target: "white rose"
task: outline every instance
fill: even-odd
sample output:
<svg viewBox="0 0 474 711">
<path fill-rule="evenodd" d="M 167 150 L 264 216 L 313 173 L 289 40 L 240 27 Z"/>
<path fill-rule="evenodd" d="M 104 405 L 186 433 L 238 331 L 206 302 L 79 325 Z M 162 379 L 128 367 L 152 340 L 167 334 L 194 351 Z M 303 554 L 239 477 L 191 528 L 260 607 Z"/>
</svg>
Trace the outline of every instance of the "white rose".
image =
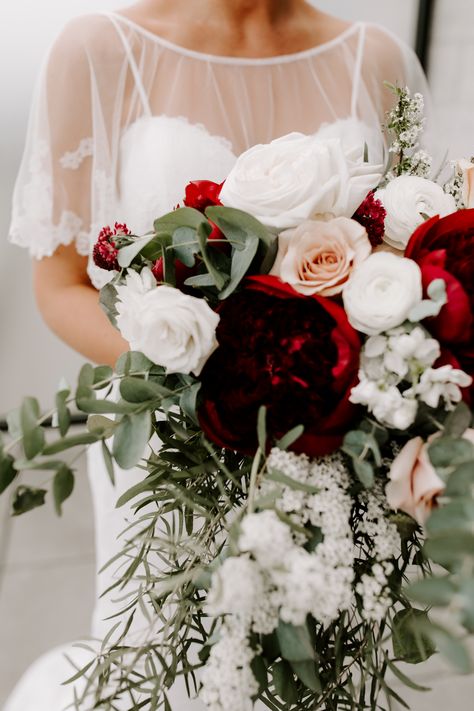
<svg viewBox="0 0 474 711">
<path fill-rule="evenodd" d="M 446 194 L 440 186 L 432 181 L 419 177 L 403 175 L 394 179 L 383 189 L 377 191 L 374 196 L 381 201 L 387 213 L 385 221 L 385 235 L 384 240 L 388 245 L 401 250 L 405 249 L 412 234 L 425 221 L 426 216 L 431 217 L 438 215 L 443 217 L 456 211 L 456 204 L 453 196 Z"/>
<path fill-rule="evenodd" d="M 371 255 L 353 272 L 343 291 L 344 306 L 350 322 L 355 329 L 367 335 L 376 335 L 401 324 L 406 320 L 412 308 L 422 300 L 422 289 L 421 270 L 414 261 L 384 252 L 380 252 Z"/>
<path fill-rule="evenodd" d="M 221 202 L 225 205 L 249 212 L 269 228 L 276 231 L 294 227 L 307 220 L 323 215 L 351 217 L 369 192 L 379 184 L 382 173 L 382 166 L 364 162 L 364 143 L 348 148 L 341 138 L 322 138 L 315 134 L 310 136 L 295 132 L 263 145 L 256 145 L 241 155 L 226 180 L 220 195 Z"/>
<path fill-rule="evenodd" d="M 117 287 L 118 297 L 117 306 L 117 325 L 122 335 L 130 344 L 132 350 L 140 351 L 153 362 L 166 368 L 168 373 L 178 373 L 199 375 L 206 361 L 217 346 L 216 333 L 219 317 L 204 300 L 187 295 L 175 288 L 166 285 L 158 286 L 150 270 L 145 267 L 139 275 L 132 271 L 127 275 L 125 284 Z"/>
</svg>

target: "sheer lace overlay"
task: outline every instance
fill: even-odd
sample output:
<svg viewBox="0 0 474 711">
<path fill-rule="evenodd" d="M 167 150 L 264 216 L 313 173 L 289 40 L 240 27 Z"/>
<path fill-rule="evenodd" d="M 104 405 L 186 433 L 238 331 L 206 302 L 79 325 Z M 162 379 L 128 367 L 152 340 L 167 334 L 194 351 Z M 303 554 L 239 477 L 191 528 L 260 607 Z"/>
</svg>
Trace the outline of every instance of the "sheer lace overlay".
<svg viewBox="0 0 474 711">
<path fill-rule="evenodd" d="M 148 231 L 155 216 L 181 202 L 184 185 L 190 179 L 224 179 L 238 154 L 255 143 L 266 142 L 291 131 L 314 132 L 325 124 L 356 117 L 369 131 L 371 151 L 383 151 L 383 134 L 380 128 L 392 100 L 383 80 L 410 86 L 413 91 L 427 92 L 422 71 L 413 51 L 380 26 L 358 22 L 329 43 L 299 53 L 264 59 L 218 57 L 185 49 L 155 35 L 116 13 L 85 15 L 69 23 L 54 44 L 46 60 L 34 97 L 24 155 L 15 190 L 10 238 L 38 259 L 52 254 L 59 245 L 75 242 L 80 253 L 89 256 L 99 228 L 116 220 L 128 222 L 133 232 Z M 89 272 L 93 285 L 100 287 L 106 277 L 90 263 Z"/>
</svg>

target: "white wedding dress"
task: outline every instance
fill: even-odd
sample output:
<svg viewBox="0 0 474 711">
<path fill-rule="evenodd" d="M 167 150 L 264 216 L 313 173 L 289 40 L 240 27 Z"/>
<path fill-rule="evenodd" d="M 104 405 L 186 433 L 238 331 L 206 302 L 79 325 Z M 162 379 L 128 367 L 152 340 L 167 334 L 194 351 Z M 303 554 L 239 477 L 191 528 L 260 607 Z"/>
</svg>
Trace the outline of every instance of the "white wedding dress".
<svg viewBox="0 0 474 711">
<path fill-rule="evenodd" d="M 33 104 L 25 152 L 14 195 L 11 239 L 37 258 L 51 255 L 58 246 L 75 241 L 80 254 L 88 255 L 102 225 L 125 221 L 136 235 L 150 230 L 154 218 L 182 201 L 185 185 L 192 179 L 224 180 L 239 153 L 256 143 L 266 142 L 294 130 L 313 134 L 325 124 L 349 141 L 366 140 L 374 162 L 383 162 L 384 140 L 381 124 L 394 99 L 383 85 L 384 79 L 426 94 L 426 82 L 414 52 L 378 25 L 355 23 L 334 40 L 300 53 L 265 59 L 217 57 L 179 47 L 155 35 L 116 13 L 87 15 L 70 23 L 55 43 L 45 64 Z M 73 702 L 72 687 L 59 685 L 74 672 L 63 654 L 67 653 L 79 666 L 88 654 L 68 644 L 43 656 L 24 674 L 3 711 L 61 711 Z M 117 488 L 111 486 L 98 449 L 92 446 L 89 453 L 89 472 L 95 510 L 98 571 L 121 547 L 117 539 L 130 515 L 130 509 L 115 509 L 117 496 L 142 478 L 141 470 L 117 471 Z M 97 602 L 92 625 L 92 638 L 103 638 L 112 624 L 105 619 L 117 611 L 114 594 L 98 597 L 112 583 L 113 567 L 97 577 Z M 201 702 L 188 700 L 183 684 L 175 684 L 168 697 L 174 711 L 190 711 L 203 708 Z M 109 276 L 88 262 L 91 282 L 99 289 Z M 147 624 L 144 617 L 136 620 L 134 634 Z"/>
</svg>

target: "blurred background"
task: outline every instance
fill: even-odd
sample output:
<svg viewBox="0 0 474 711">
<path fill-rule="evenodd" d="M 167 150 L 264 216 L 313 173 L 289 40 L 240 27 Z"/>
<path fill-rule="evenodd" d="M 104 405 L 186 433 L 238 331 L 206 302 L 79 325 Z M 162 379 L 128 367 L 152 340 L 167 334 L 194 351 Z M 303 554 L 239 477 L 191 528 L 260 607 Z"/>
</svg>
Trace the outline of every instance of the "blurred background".
<svg viewBox="0 0 474 711">
<path fill-rule="evenodd" d="M 112 10 L 121 6 L 116 0 L 1 0 L 0 12 L 0 238 L 0 418 L 27 394 L 39 397 L 44 407 L 48 405 L 61 376 L 72 382 L 83 360 L 53 336 L 41 322 L 33 302 L 30 261 L 27 254 L 7 243 L 11 193 L 21 157 L 30 100 L 39 66 L 49 45 L 68 19 L 82 13 Z M 7 496 L 0 497 L 0 708 L 24 669 L 41 653 L 60 643 L 87 636 L 94 595 L 94 572 L 92 510 L 85 469 L 80 466 L 76 493 L 67 505 L 62 519 L 57 519 L 49 508 L 15 520 L 9 517 Z M 440 137 L 452 157 L 471 156 L 474 152 L 474 1 L 469 0 L 313 0 L 321 9 L 351 19 L 365 19 L 385 25 L 419 51 L 429 74 Z M 413 698 L 412 707 L 415 711 L 444 709 L 447 705 L 456 710 L 472 708 L 473 679 L 456 680 L 437 662 L 424 673 L 423 681 L 434 684 L 434 692 Z"/>
</svg>

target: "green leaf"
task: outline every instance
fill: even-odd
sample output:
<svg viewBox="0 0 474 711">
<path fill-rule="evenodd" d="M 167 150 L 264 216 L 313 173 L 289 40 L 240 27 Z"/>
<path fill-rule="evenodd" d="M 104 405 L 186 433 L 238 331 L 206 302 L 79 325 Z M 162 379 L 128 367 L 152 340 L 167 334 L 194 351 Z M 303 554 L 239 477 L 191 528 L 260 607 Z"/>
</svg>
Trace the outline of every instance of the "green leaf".
<svg viewBox="0 0 474 711">
<path fill-rule="evenodd" d="M 121 268 L 126 268 L 130 266 L 134 260 L 147 245 L 154 239 L 154 233 L 150 233 L 142 237 L 136 239 L 129 245 L 120 249 L 117 258 L 118 263 Z"/>
<path fill-rule="evenodd" d="M 20 413 L 20 408 L 15 408 L 14 410 L 10 411 L 7 415 L 8 432 L 12 439 L 16 440 L 22 438 L 22 433 Z"/>
<path fill-rule="evenodd" d="M 474 552 L 474 534 L 467 531 L 461 531 L 455 530 L 451 531 L 443 530 L 443 532 L 433 535 L 426 541 L 423 549 L 426 556 L 432 559 L 434 562 L 444 566 L 449 566 L 468 555 L 472 556 Z"/>
<path fill-rule="evenodd" d="M 80 433 L 82 434 L 75 435 L 61 439 L 48 445 L 44 449 L 43 454 L 46 456 L 50 456 L 70 449 L 77 446 L 84 446 L 92 444 L 96 442 L 100 439 L 100 435 L 93 433 Z"/>
<path fill-rule="evenodd" d="M 130 469 L 138 464 L 144 454 L 145 448 L 149 440 L 151 431 L 151 412 L 144 412 L 139 414 L 126 415 L 120 420 L 114 436 L 113 445 L 113 455 L 118 465 L 123 469 Z"/>
<path fill-rule="evenodd" d="M 192 420 L 195 425 L 199 425 L 197 414 L 197 400 L 199 392 L 201 388 L 201 382 L 197 382 L 184 390 L 180 397 L 180 408 L 185 415 Z"/>
<path fill-rule="evenodd" d="M 441 533 L 445 531 L 470 531 L 474 530 L 474 500 L 468 498 L 464 499 L 455 499 L 433 511 L 430 516 L 426 524 L 426 529 L 430 535 Z"/>
<path fill-rule="evenodd" d="M 282 657 L 287 660 L 293 662 L 301 662 L 315 659 L 315 653 L 309 631 L 307 625 L 296 627 L 280 620 L 277 630 L 277 634 Z"/>
<path fill-rule="evenodd" d="M 194 267 L 196 261 L 195 256 L 199 251 L 199 246 L 196 235 L 196 229 L 185 226 L 177 228 L 173 233 L 172 240 L 173 249 L 176 257 L 186 266 L 190 268 Z"/>
<path fill-rule="evenodd" d="M 74 475 L 72 470 L 65 465 L 57 471 L 53 481 L 53 494 L 56 513 L 60 516 L 62 515 L 62 505 L 72 494 L 74 487 Z"/>
<path fill-rule="evenodd" d="M 423 634 L 429 637 L 441 655 L 461 674 L 468 674 L 472 672 L 472 662 L 469 654 L 463 643 L 455 637 L 451 631 L 438 624 L 430 622 L 419 625 Z"/>
<path fill-rule="evenodd" d="M 116 306 L 117 299 L 118 297 L 116 289 L 113 283 L 107 283 L 100 289 L 99 296 L 99 302 L 100 306 L 113 326 L 117 327 L 117 320 L 118 312 Z"/>
<path fill-rule="evenodd" d="M 0 495 L 7 489 L 17 476 L 17 472 L 14 465 L 14 460 L 12 456 L 4 453 L 0 447 Z"/>
<path fill-rule="evenodd" d="M 416 622 L 429 623 L 428 617 L 425 611 L 410 608 L 399 611 L 393 618 L 392 637 L 393 649 L 395 657 L 399 660 L 412 664 L 417 664 L 427 660 L 431 656 L 435 653 L 436 649 L 432 642 L 416 625 Z"/>
<path fill-rule="evenodd" d="M 124 400 L 133 404 L 157 401 L 159 401 L 171 394 L 170 390 L 150 380 L 144 380 L 140 378 L 126 377 L 120 382 L 120 393 Z"/>
<path fill-rule="evenodd" d="M 474 579 L 463 580 L 460 586 L 459 595 L 456 601 L 459 601 L 459 604 L 462 604 L 461 617 L 462 624 L 469 633 L 474 633 Z"/>
<path fill-rule="evenodd" d="M 109 449 L 105 440 L 102 440 L 101 445 L 103 458 L 107 473 L 112 484 L 115 485 L 115 476 L 114 465 L 112 457 Z"/>
<path fill-rule="evenodd" d="M 375 479 L 374 469 L 371 463 L 365 460 L 361 460 L 355 457 L 352 461 L 354 468 L 356 474 L 359 480 L 366 489 L 369 489 L 373 487 Z"/>
<path fill-rule="evenodd" d="M 215 281 L 213 277 L 207 272 L 206 273 L 193 276 L 186 279 L 184 283 L 186 287 L 187 286 L 196 288 L 215 287 Z"/>
<path fill-rule="evenodd" d="M 136 351 L 128 351 L 119 357 L 115 366 L 115 371 L 118 376 L 138 374 L 147 374 L 155 365 L 147 357 L 140 352 Z"/>
<path fill-rule="evenodd" d="M 21 485 L 17 488 L 15 492 L 12 506 L 13 508 L 13 515 L 17 516 L 30 511 L 41 506 L 45 503 L 46 490 Z"/>
<path fill-rule="evenodd" d="M 474 467 L 472 461 L 458 466 L 448 477 L 446 487 L 445 493 L 447 497 L 465 496 L 470 495 L 474 482 Z"/>
<path fill-rule="evenodd" d="M 258 238 L 254 236 L 248 236 L 243 249 L 233 249 L 230 280 L 224 289 L 219 293 L 219 299 L 223 300 L 229 297 L 239 285 L 247 273 L 257 253 L 259 242 Z"/>
<path fill-rule="evenodd" d="M 294 479 L 280 471 L 272 468 L 268 472 L 266 476 L 267 480 L 273 481 L 284 485 L 291 489 L 296 490 L 303 491 L 311 494 L 315 494 L 319 493 L 319 489 L 314 486 L 300 482 Z"/>
<path fill-rule="evenodd" d="M 70 394 L 69 390 L 62 390 L 56 394 L 55 402 L 57 415 L 57 422 L 61 436 L 64 437 L 68 432 L 71 422 L 71 417 L 70 412 L 66 404 L 66 401 Z"/>
<path fill-rule="evenodd" d="M 429 687 L 425 687 L 417 684 L 413 681 L 400 670 L 394 663 L 387 659 L 387 663 L 389 668 L 397 679 L 410 689 L 421 692 L 427 692 L 432 690 Z"/>
<path fill-rule="evenodd" d="M 446 606 L 450 604 L 456 592 L 456 587 L 450 577 L 430 577 L 411 583 L 406 592 L 409 597 L 414 600 L 428 606 Z"/>
<path fill-rule="evenodd" d="M 93 366 L 89 363 L 85 363 L 82 367 L 79 374 L 78 379 L 78 387 L 87 389 L 91 389 L 94 384 L 95 371 Z"/>
<path fill-rule="evenodd" d="M 93 385 L 96 386 L 105 387 L 110 384 L 111 379 L 112 380 L 114 373 L 113 369 L 110 366 L 102 365 L 94 368 L 94 378 Z"/>
<path fill-rule="evenodd" d="M 462 401 L 456 407 L 448 416 L 444 423 L 444 435 L 452 437 L 461 437 L 467 429 L 471 426 L 472 418 L 472 412 L 468 405 Z"/>
<path fill-rule="evenodd" d="M 428 453 L 433 466 L 438 469 L 450 469 L 466 462 L 474 462 L 474 445 L 466 439 L 458 439 L 450 437 L 443 437 L 437 439 L 429 446 Z"/>
<path fill-rule="evenodd" d="M 222 206 L 211 206 L 206 209 L 205 213 L 208 218 L 219 227 L 230 242 L 239 244 L 243 247 L 247 237 L 252 236 L 263 242 L 267 247 L 271 246 L 275 241 L 275 237 L 254 217 L 246 212 L 233 208 Z"/>
<path fill-rule="evenodd" d="M 273 665 L 272 670 L 272 677 L 276 692 L 281 699 L 290 705 L 297 703 L 298 697 L 298 691 L 292 670 L 289 664 L 283 660 L 281 660 Z"/>
<path fill-rule="evenodd" d="M 203 214 L 194 208 L 184 207 L 172 211 L 154 221 L 154 229 L 156 233 L 161 233 L 163 232 L 172 235 L 178 228 L 183 227 L 192 228 L 195 232 L 202 223 L 207 224 L 207 221 Z"/>
<path fill-rule="evenodd" d="M 102 415 L 89 415 L 87 422 L 87 428 L 90 433 L 103 437 L 108 438 L 112 436 L 118 424 L 115 420 L 112 420 Z"/>
<path fill-rule="evenodd" d="M 45 444 L 45 436 L 42 428 L 38 424 L 41 415 L 39 404 L 36 398 L 28 397 L 23 400 L 20 410 L 20 420 L 23 438 L 23 448 L 26 457 L 29 461 L 42 452 Z"/>
<path fill-rule="evenodd" d="M 290 447 L 303 435 L 304 431 L 304 425 L 299 425 L 292 429 L 276 442 L 276 446 L 281 450 L 286 451 Z"/>
<path fill-rule="evenodd" d="M 257 655 L 253 659 L 250 665 L 253 674 L 259 685 L 259 691 L 261 692 L 268 688 L 268 679 L 267 668 L 264 661 L 262 657 Z"/>
<path fill-rule="evenodd" d="M 208 238 L 211 231 L 210 224 L 206 222 L 201 224 L 200 224 L 197 230 L 197 236 L 203 261 L 207 270 L 214 281 L 216 288 L 220 291 L 224 288 L 228 280 L 228 276 L 220 271 L 214 264 L 213 259 L 207 245 Z"/>
<path fill-rule="evenodd" d="M 257 428 L 257 433 L 259 446 L 262 452 L 266 452 L 266 438 L 267 440 L 266 424 L 267 408 L 263 405 L 258 409 Z"/>
<path fill-rule="evenodd" d="M 307 688 L 316 693 L 320 694 L 322 691 L 321 681 L 318 674 L 315 662 L 312 659 L 307 661 L 299 662 L 291 662 L 291 666 L 294 672 Z"/>
</svg>

